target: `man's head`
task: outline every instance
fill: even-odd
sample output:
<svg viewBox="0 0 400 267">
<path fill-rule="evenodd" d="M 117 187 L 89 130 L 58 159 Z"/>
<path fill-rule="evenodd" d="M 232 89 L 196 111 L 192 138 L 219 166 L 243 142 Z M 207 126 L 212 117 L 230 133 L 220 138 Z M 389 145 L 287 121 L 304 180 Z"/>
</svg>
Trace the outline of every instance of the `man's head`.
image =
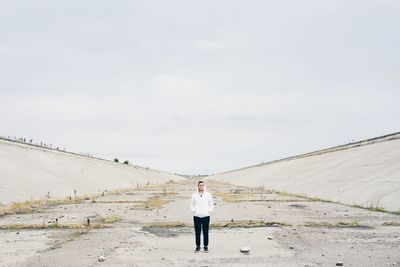
<svg viewBox="0 0 400 267">
<path fill-rule="evenodd" d="M 198 190 L 200 193 L 204 192 L 205 183 L 203 181 L 199 181 L 198 184 Z"/>
</svg>

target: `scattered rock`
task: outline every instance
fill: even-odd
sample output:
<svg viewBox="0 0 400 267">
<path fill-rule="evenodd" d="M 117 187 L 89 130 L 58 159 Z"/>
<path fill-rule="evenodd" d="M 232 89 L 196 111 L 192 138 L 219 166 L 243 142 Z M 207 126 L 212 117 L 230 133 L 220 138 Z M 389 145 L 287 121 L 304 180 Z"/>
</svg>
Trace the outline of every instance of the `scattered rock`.
<svg viewBox="0 0 400 267">
<path fill-rule="evenodd" d="M 337 261 L 336 266 L 343 266 L 343 262 L 338 262 Z"/>
<path fill-rule="evenodd" d="M 105 260 L 105 256 L 102 256 L 102 255 L 98 257 L 98 261 L 100 262 L 104 262 Z"/>
<path fill-rule="evenodd" d="M 240 252 L 247 254 L 250 252 L 250 247 L 244 246 L 246 247 L 241 247 L 240 250 Z"/>
<path fill-rule="evenodd" d="M 289 246 L 289 249 L 294 249 L 294 246 Z"/>
<path fill-rule="evenodd" d="M 272 240 L 273 238 L 272 237 L 268 237 L 268 240 Z"/>
</svg>

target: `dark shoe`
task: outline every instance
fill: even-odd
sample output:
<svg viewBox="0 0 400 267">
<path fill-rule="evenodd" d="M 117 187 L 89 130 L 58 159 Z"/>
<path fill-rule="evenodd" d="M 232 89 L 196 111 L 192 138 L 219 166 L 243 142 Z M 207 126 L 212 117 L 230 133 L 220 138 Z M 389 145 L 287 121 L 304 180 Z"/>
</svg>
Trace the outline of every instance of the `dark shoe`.
<svg viewBox="0 0 400 267">
<path fill-rule="evenodd" d="M 196 247 L 195 252 L 196 253 L 200 252 L 200 247 Z"/>
<path fill-rule="evenodd" d="M 207 253 L 209 252 L 208 247 L 204 247 L 204 252 Z"/>
</svg>

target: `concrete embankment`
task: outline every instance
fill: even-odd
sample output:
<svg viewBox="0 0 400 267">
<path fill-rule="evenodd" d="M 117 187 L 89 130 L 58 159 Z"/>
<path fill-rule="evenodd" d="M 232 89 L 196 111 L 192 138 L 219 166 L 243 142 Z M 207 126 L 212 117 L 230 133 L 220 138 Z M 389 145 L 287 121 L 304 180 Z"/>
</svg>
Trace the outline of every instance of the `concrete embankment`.
<svg viewBox="0 0 400 267">
<path fill-rule="evenodd" d="M 151 183 L 163 183 L 170 180 L 180 180 L 185 178 L 171 174 L 137 166 L 128 165 L 100 159 L 36 146 L 27 144 L 0 139 L 0 204 L 9 204 L 12 202 L 19 202 L 32 199 L 55 198 L 64 198 L 68 196 L 74 196 L 74 190 L 79 195 L 100 193 L 105 190 L 112 190 L 131 187 Z"/>
<path fill-rule="evenodd" d="M 400 211 L 400 132 L 384 136 L 317 151 L 284 159 L 214 175 L 210 179 L 227 182 L 239 185 L 257 187 L 317 198 L 353 205 L 358 205 L 368 208 L 382 208 L 386 210 L 396 212 Z"/>
</svg>

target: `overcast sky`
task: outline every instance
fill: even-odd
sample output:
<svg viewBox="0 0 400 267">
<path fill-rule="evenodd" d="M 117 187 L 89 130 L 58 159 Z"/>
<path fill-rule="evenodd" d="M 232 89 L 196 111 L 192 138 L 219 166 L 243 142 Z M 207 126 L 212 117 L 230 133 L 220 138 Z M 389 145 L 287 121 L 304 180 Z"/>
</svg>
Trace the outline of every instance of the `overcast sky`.
<svg viewBox="0 0 400 267">
<path fill-rule="evenodd" d="M 309 1 L 260 0 L 150 1 L 0 1 L 0 135 L 15 135 L 47 142 L 77 152 L 85 152 L 111 159 L 128 160 L 132 163 L 157 169 L 186 174 L 215 173 L 307 152 L 318 149 L 400 131 L 400 1 L 375 0 Z"/>
</svg>

